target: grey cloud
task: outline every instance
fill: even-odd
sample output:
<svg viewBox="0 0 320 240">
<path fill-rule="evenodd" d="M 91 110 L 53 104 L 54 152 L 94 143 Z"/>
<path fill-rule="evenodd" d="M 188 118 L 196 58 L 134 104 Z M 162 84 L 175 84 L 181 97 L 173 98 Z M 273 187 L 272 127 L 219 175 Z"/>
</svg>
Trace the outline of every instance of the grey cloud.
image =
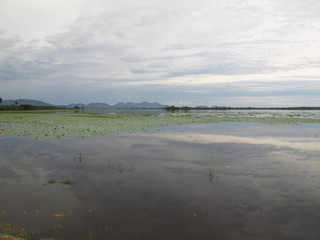
<svg viewBox="0 0 320 240">
<path fill-rule="evenodd" d="M 142 2 L 139 4 L 134 4 L 133 8 L 128 7 L 125 11 L 120 11 L 120 8 L 113 8 L 113 11 L 108 11 L 96 17 L 86 17 L 80 18 L 73 24 L 68 32 L 51 37 L 47 39 L 51 46 L 51 50 L 42 52 L 45 54 L 51 54 L 57 58 L 61 63 L 69 67 L 76 69 L 79 65 L 83 68 L 86 62 L 101 64 L 101 61 L 107 64 L 115 58 L 121 62 L 123 61 L 140 62 L 140 64 L 127 65 L 127 70 L 131 70 L 133 74 L 144 74 L 163 70 L 161 76 L 169 76 L 180 75 L 184 73 L 222 73 L 230 71 L 230 74 L 241 72 L 248 72 L 249 68 L 255 71 L 264 65 L 260 63 L 255 67 L 258 61 L 250 61 L 250 56 L 245 53 L 240 56 L 232 53 L 233 49 L 227 49 L 218 56 L 212 56 L 211 52 L 216 49 L 211 46 L 206 46 L 199 49 L 193 49 L 194 54 L 186 55 L 189 50 L 187 46 L 180 38 L 176 38 L 176 33 L 170 31 L 170 27 L 166 31 L 158 21 L 165 18 L 179 22 L 177 17 L 172 13 L 180 13 L 180 18 L 185 19 L 182 15 L 188 11 L 184 8 L 179 12 L 178 4 L 171 9 L 161 6 L 159 10 L 155 10 L 155 6 Z M 156 45 L 158 41 L 150 46 L 143 46 L 146 42 L 148 45 L 155 36 L 143 35 L 139 35 L 145 33 L 154 33 L 161 39 L 166 38 L 166 34 L 173 36 L 172 40 L 167 40 L 158 46 Z M 241 9 L 247 9 L 249 4 L 241 5 L 235 5 L 233 1 L 229 1 L 233 8 L 241 6 Z M 244 66 L 244 70 L 239 69 L 235 69 L 235 66 L 241 68 L 240 63 L 248 62 L 253 67 Z M 180 64 L 180 60 L 185 60 L 192 61 L 193 58 L 194 64 Z M 160 24 L 160 30 L 165 30 L 164 32 L 158 32 L 148 28 L 149 26 L 158 28 Z M 171 43 L 171 51 L 162 51 L 161 48 L 165 48 Z M 152 68 L 151 65 L 162 65 L 161 69 Z M 199 47 L 204 39 L 197 39 Z M 188 31 L 188 28 L 182 25 L 177 25 L 179 26 Z M 138 47 L 139 52 L 135 52 L 135 47 Z M 202 4 L 209 3 L 203 0 Z M 154 48 L 161 49 L 155 52 Z M 113 69 L 107 69 L 112 73 Z M 187 67 L 188 71 L 183 70 Z M 126 75 L 126 77 L 135 77 L 131 76 Z M 172 46 L 181 46 L 173 48 Z M 211 63 L 212 67 L 207 63 Z"/>
<path fill-rule="evenodd" d="M 291 82 L 291 90 L 279 78 L 269 83 L 254 82 L 250 87 L 248 83 L 218 85 L 178 86 L 146 84 L 140 82 L 168 81 L 172 78 L 197 75 L 232 75 L 271 74 L 278 72 L 298 69 L 319 68 L 320 61 L 312 52 L 319 44 L 319 35 L 314 26 L 308 26 L 310 20 L 313 24 L 319 19 L 318 14 L 320 9 L 318 1 L 313 0 L 301 1 L 297 0 L 289 1 L 285 0 L 239 1 L 232 0 L 216 1 L 203 0 L 195 1 L 138 1 L 127 4 L 127 1 L 110 1 L 102 0 L 102 10 L 97 14 L 82 14 L 61 33 L 49 36 L 44 40 L 45 44 L 35 41 L 27 41 L 17 38 L 5 38 L 0 32 L 0 83 L 21 81 L 38 84 L 38 97 L 45 89 L 63 91 L 66 101 L 72 98 L 103 101 L 107 96 L 124 102 L 128 95 L 133 99 L 149 100 L 144 98 L 159 96 L 158 101 L 169 99 L 173 96 L 188 99 L 210 99 L 212 91 L 221 98 L 231 98 L 235 96 L 290 96 L 302 96 L 304 90 L 306 95 L 314 96 L 319 87 L 314 90 L 302 86 L 313 86 L 315 81 L 306 81 L 310 76 L 301 75 L 302 84 Z M 309 36 L 301 36 L 300 31 L 313 33 Z M 296 82 L 300 76 L 291 76 Z M 59 85 L 64 84 L 65 88 L 59 90 Z M 12 93 L 17 89 L 12 86 Z M 318 77 L 316 72 L 314 78 Z"/>
</svg>

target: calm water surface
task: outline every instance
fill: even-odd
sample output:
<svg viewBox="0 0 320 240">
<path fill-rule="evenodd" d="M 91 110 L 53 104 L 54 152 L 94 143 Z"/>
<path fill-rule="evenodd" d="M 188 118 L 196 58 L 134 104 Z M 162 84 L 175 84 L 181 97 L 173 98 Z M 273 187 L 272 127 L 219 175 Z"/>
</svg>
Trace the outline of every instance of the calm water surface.
<svg viewBox="0 0 320 240">
<path fill-rule="evenodd" d="M 309 124 L 272 126 L 249 123 L 221 123 L 153 128 L 151 133 L 51 140 L 38 140 L 22 137 L 0 137 L 0 222 L 13 223 L 34 232 L 31 239 L 51 238 L 58 239 L 157 239 L 222 239 L 297 239 L 320 240 L 320 124 Z"/>
</svg>

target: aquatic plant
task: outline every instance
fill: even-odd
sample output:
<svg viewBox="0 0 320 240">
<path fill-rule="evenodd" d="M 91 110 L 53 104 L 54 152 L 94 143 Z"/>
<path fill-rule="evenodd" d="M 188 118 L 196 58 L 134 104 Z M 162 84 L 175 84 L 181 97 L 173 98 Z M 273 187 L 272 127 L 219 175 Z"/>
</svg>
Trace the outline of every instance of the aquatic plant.
<svg viewBox="0 0 320 240">
<path fill-rule="evenodd" d="M 93 114 L 71 113 L 40 112 L 23 113 L 19 112 L 11 113 L 4 113 L 0 114 L 0 135 L 30 136 L 37 139 L 48 138 L 82 137 L 89 136 L 101 136 L 109 134 L 129 133 L 145 131 L 156 126 L 177 125 L 199 123 L 237 122 L 255 122 L 272 124 L 287 123 L 320 123 L 320 118 L 300 117 L 288 117 L 279 113 L 276 116 L 256 114 L 252 117 L 252 113 L 212 113 L 208 115 L 181 115 L 168 114 L 159 116 L 149 115 L 103 115 Z"/>
<path fill-rule="evenodd" d="M 83 154 L 79 153 L 74 156 L 74 160 L 80 162 L 80 164 L 83 160 L 82 155 Z"/>
<path fill-rule="evenodd" d="M 70 179 L 64 179 L 66 180 L 62 180 L 61 183 L 64 185 L 73 185 L 74 183 L 74 181 Z"/>
<path fill-rule="evenodd" d="M 206 175 L 210 182 L 215 180 L 218 181 L 219 181 L 218 170 L 219 169 L 215 169 L 211 168 L 207 170 Z"/>
<path fill-rule="evenodd" d="M 125 172 L 131 172 L 133 171 L 135 167 L 135 163 L 133 162 L 120 162 L 120 163 L 115 161 L 107 160 L 107 168 L 110 169 L 111 169 L 120 173 Z"/>
<path fill-rule="evenodd" d="M 74 181 L 68 178 L 68 179 L 61 180 L 53 179 L 47 181 L 44 185 L 51 185 L 56 183 L 60 183 L 64 185 L 73 185 L 74 183 Z"/>
<path fill-rule="evenodd" d="M 48 180 L 47 183 L 43 184 L 46 185 L 50 185 L 56 183 L 56 180 L 52 179 L 50 180 Z"/>
<path fill-rule="evenodd" d="M 118 166 L 118 172 L 120 172 L 120 173 L 124 171 L 124 166 L 121 162 Z"/>
<path fill-rule="evenodd" d="M 21 238 L 22 238 L 26 239 L 30 237 L 31 234 L 28 232 L 23 228 L 17 225 L 10 223 L 8 223 L 0 222 L 0 233 L 5 235 L 9 235 L 13 237 Z M 14 239 L 16 238 L 12 238 Z"/>
<path fill-rule="evenodd" d="M 89 240 L 92 240 L 93 239 L 93 235 L 92 231 L 89 235 Z"/>
</svg>

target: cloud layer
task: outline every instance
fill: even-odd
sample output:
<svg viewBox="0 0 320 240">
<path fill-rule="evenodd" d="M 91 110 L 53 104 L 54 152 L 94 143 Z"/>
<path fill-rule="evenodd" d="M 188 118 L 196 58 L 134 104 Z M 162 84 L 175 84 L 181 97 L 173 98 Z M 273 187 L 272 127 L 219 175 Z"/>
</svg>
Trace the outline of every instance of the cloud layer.
<svg viewBox="0 0 320 240">
<path fill-rule="evenodd" d="M 184 105 L 273 106 L 316 105 L 320 102 L 320 15 L 320 2 L 315 0 L 264 0 L 260 1 L 248 0 L 243 1 L 231 0 L 138 0 L 133 2 L 126 0 L 23 0 L 3 0 L 0 4 L 0 90 L 1 98 L 30 98 L 43 100 L 58 104 L 73 102 L 103 102 L 114 103 L 120 101 L 156 101 L 167 104 Z"/>
</svg>

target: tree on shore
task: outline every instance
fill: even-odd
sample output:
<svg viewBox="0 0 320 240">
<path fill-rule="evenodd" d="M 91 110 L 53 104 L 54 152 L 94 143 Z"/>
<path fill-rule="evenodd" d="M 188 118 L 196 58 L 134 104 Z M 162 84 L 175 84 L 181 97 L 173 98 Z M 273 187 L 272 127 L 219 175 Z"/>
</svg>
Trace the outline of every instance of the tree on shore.
<svg viewBox="0 0 320 240">
<path fill-rule="evenodd" d="M 3 101 L 2 97 L 1 99 L 0 97 L 0 106 Z"/>
<path fill-rule="evenodd" d="M 17 110 L 18 109 L 18 105 L 19 105 L 18 101 L 16 100 L 14 104 L 14 109 Z"/>
</svg>

